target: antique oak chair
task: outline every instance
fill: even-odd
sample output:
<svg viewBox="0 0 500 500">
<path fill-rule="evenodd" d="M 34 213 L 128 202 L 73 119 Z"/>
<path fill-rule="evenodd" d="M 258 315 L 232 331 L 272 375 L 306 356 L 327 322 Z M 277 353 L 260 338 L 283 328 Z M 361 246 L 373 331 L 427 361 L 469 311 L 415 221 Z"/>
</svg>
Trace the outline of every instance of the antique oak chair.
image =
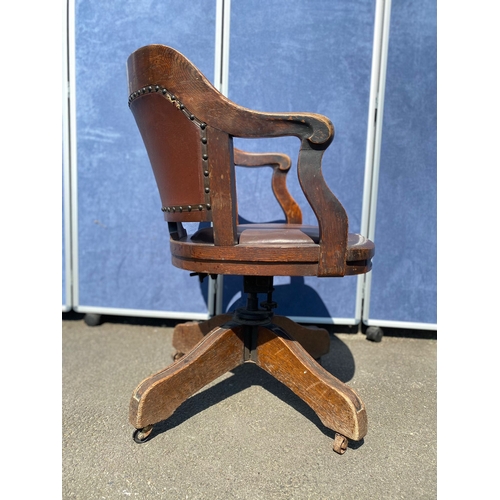
<svg viewBox="0 0 500 500">
<path fill-rule="evenodd" d="M 130 54 L 127 63 L 130 107 L 142 136 L 154 174 L 170 236 L 172 265 L 199 275 L 242 275 L 247 304 L 230 315 L 215 316 L 205 323 L 188 323 L 178 326 L 174 332 L 174 346 L 178 352 L 175 363 L 141 382 L 132 394 L 129 412 L 130 423 L 135 427 L 134 440 L 140 443 L 151 438 L 153 425 L 170 417 L 180 405 L 210 382 L 244 362 L 253 362 L 284 384 L 309 405 L 326 427 L 335 431 L 333 449 L 341 455 L 347 449 L 348 439 L 359 441 L 367 434 L 366 408 L 355 392 L 320 366 L 316 359 L 329 350 L 326 330 L 302 327 L 287 318 L 273 315 L 273 276 L 302 276 L 339 277 L 369 272 L 375 245 L 363 236 L 349 233 L 346 210 L 325 183 L 321 170 L 323 154 L 332 141 L 334 130 L 331 121 L 322 115 L 302 113 L 279 114 L 256 112 L 236 105 L 216 90 L 192 63 L 176 50 L 162 45 L 147 45 Z M 272 165 L 275 171 L 274 191 L 287 216 L 287 223 L 239 224 L 236 194 L 235 163 L 244 166 Z M 318 225 L 304 225 L 297 205 L 287 192 L 278 170 L 288 170 L 286 157 L 278 154 L 259 155 L 233 149 L 233 137 L 253 138 L 295 136 L 300 140 L 297 168 L 300 185 L 317 218 Z M 183 222 L 210 222 L 209 226 L 188 235 Z M 265 300 L 259 304 L 258 294 L 265 294 Z"/>
</svg>

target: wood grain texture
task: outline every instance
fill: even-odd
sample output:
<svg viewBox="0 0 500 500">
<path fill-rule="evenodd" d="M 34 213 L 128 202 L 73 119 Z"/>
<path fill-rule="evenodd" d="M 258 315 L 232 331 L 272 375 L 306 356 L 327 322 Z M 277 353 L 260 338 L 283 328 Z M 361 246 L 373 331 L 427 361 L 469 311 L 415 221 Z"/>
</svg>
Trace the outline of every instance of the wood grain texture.
<svg viewBox="0 0 500 500">
<path fill-rule="evenodd" d="M 257 364 L 267 372 L 285 385 L 312 408 L 326 427 L 354 440 L 361 440 L 367 434 L 367 417 L 364 405 L 355 392 L 316 363 L 298 343 L 293 341 L 284 330 L 276 326 L 261 326 L 259 330 L 257 353 Z"/>
<path fill-rule="evenodd" d="M 213 220 L 214 242 L 215 246 L 224 247 L 236 245 L 237 239 L 236 227 L 237 219 L 236 188 L 233 155 L 233 140 L 228 134 L 210 126 L 207 126 L 209 175 L 210 183 L 210 194 L 212 205 L 211 211 Z"/>
<path fill-rule="evenodd" d="M 296 245 L 288 244 L 277 245 L 253 244 L 242 244 L 221 248 L 209 243 L 202 243 L 186 238 L 178 241 L 171 240 L 170 245 L 173 264 L 177 267 L 197 272 L 204 272 L 210 274 L 260 275 L 269 276 L 315 276 L 319 275 L 320 250 L 321 246 L 313 243 Z M 354 244 L 347 247 L 346 254 L 349 259 L 344 264 L 343 275 L 353 275 L 368 272 L 371 268 L 371 260 L 375 250 L 372 242 L 358 235 L 352 235 Z"/>
<path fill-rule="evenodd" d="M 333 140 L 334 128 L 328 117 L 313 113 L 263 113 L 239 106 L 218 92 L 190 61 L 174 49 L 161 45 L 149 45 L 134 52 L 128 59 L 129 104 L 145 141 L 163 202 L 173 204 L 162 207 L 169 225 L 172 262 L 178 268 L 213 275 L 233 274 L 248 277 L 297 276 L 340 277 L 370 272 L 375 249 L 373 242 L 360 235 L 349 233 L 347 212 L 326 183 L 321 170 L 323 154 Z M 359 441 L 367 432 L 366 410 L 355 392 L 321 367 L 314 359 L 328 352 L 330 340 L 327 330 L 302 327 L 285 317 L 275 316 L 269 325 L 270 316 L 249 306 L 249 310 L 231 317 L 227 315 L 217 316 L 204 323 L 179 325 L 174 332 L 174 348 L 186 354 L 173 364 L 142 381 L 132 395 L 129 410 L 130 423 L 138 430 L 166 419 L 187 399 L 213 380 L 246 361 L 254 362 L 286 386 L 311 407 L 326 427 L 339 433 L 334 446 L 339 453 L 345 451 L 345 437 Z M 270 165 L 273 169 L 272 190 L 286 216 L 287 224 L 238 225 L 235 164 L 247 167 Z M 300 185 L 317 219 L 315 227 L 302 225 L 302 212 L 286 188 L 286 176 L 291 164 L 289 156 L 278 153 L 253 154 L 233 149 L 233 137 L 259 137 L 297 136 L 300 140 L 297 169 Z M 195 221 L 213 222 L 212 226 L 188 235 L 181 223 Z M 254 296 L 260 292 L 248 290 Z"/>
<path fill-rule="evenodd" d="M 170 417 L 182 403 L 209 383 L 237 366 L 243 362 L 243 343 L 241 331 L 241 327 L 229 328 L 221 328 L 217 327 L 202 339 L 200 343 L 185 356 L 163 370 L 147 378 L 138 385 L 131 398 L 129 410 L 129 421 L 135 428 L 142 428 L 148 425 L 157 423 Z"/>
<path fill-rule="evenodd" d="M 168 105 L 175 103 L 185 119 L 197 124 L 201 130 L 207 129 L 208 143 L 208 159 L 202 154 L 203 162 L 208 161 L 210 186 L 204 186 L 204 193 L 211 198 L 201 216 L 183 208 L 167 215 L 169 221 L 192 221 L 194 216 L 213 221 L 214 241 L 213 246 L 237 251 L 227 254 L 211 251 L 201 255 L 206 250 L 199 245 L 199 249 L 171 247 L 174 265 L 195 271 L 210 268 L 210 273 L 229 274 L 250 274 L 275 273 L 282 276 L 314 275 L 324 277 L 340 277 L 369 271 L 371 267 L 370 257 L 349 258 L 348 218 L 345 209 L 326 183 L 321 171 L 323 154 L 333 140 L 334 128 L 328 117 L 313 113 L 263 113 L 239 106 L 217 91 L 195 66 L 181 54 L 173 49 L 162 45 L 150 45 L 141 48 L 130 55 L 127 64 L 131 107 L 138 108 L 138 101 L 154 98 L 156 93 L 168 95 Z M 297 170 L 299 181 L 306 198 L 317 218 L 319 230 L 319 242 L 310 248 L 304 245 L 282 249 L 260 248 L 256 245 L 245 248 L 236 241 L 237 208 L 232 137 L 273 137 L 295 136 L 300 139 Z M 287 206 L 285 213 L 293 211 L 292 217 L 298 217 L 297 207 L 278 174 L 272 186 Z M 250 164 L 258 160 L 243 155 L 240 162 Z M 153 135 L 161 134 L 163 125 L 159 121 Z M 274 260 L 272 269 L 256 262 L 268 263 L 271 256 Z M 197 127 L 194 141 L 199 149 L 200 136 Z M 172 192 L 186 190 L 182 184 L 171 188 Z M 184 142 L 173 134 L 164 140 Z M 213 270 L 223 268 L 224 262 L 229 264 L 223 272 Z M 356 260 L 355 265 L 349 266 L 349 260 Z M 162 144 L 161 140 L 154 140 L 154 144 Z M 205 169 L 205 165 L 200 165 L 200 172 Z M 195 133 L 186 128 L 187 134 Z M 154 151 L 150 156 L 157 157 Z"/>
<path fill-rule="evenodd" d="M 201 120 L 236 137 L 265 137 L 294 136 L 307 139 L 316 144 L 329 144 L 333 138 L 334 128 L 330 120 L 325 116 L 313 113 L 269 113 L 257 112 L 235 104 L 215 89 L 208 79 L 186 58 L 174 49 L 163 45 L 148 45 L 137 50 L 129 56 L 127 64 L 129 87 L 130 93 L 155 84 L 162 85 L 181 98 L 184 104 Z"/>
<path fill-rule="evenodd" d="M 302 346 L 281 327 L 275 323 L 257 327 L 256 355 L 245 362 L 254 362 L 263 369 L 286 386 L 311 407 L 324 425 L 350 439 L 361 440 L 367 433 L 367 421 L 365 407 L 355 392 L 320 366 Z M 141 382 L 135 390 L 130 401 L 129 414 L 130 424 L 139 429 L 169 418 L 181 404 L 209 383 L 244 362 L 245 326 L 231 320 L 222 326 L 216 326 L 206 335 L 202 326 L 196 334 L 202 334 L 202 338 L 191 351 L 171 365 Z M 278 316 L 278 321 L 285 327 L 290 325 L 289 320 L 282 321 Z M 228 318 L 218 317 L 212 324 Z"/>
<path fill-rule="evenodd" d="M 318 220 L 320 235 L 320 242 L 318 270 L 318 276 L 344 276 L 346 272 L 346 266 L 348 235 L 348 219 L 346 211 L 340 202 L 327 186 L 321 172 L 321 162 L 324 150 L 312 147 L 307 141 L 302 141 L 298 162 L 298 174 L 301 187 Z"/>
<path fill-rule="evenodd" d="M 304 326 L 299 324 L 284 316 L 273 315 L 272 322 L 284 330 L 307 351 L 312 358 L 317 359 L 327 354 L 330 348 L 330 337 L 328 331 L 322 328 Z M 222 314 L 213 317 L 206 321 L 181 323 L 175 326 L 173 333 L 173 338 L 172 343 L 177 352 L 185 354 L 195 347 L 211 330 L 232 320 L 233 314 Z"/>
<path fill-rule="evenodd" d="M 270 275 L 275 276 L 317 276 L 318 267 L 318 263 L 308 263 L 260 262 L 251 263 L 245 262 L 219 260 L 204 260 L 199 258 L 193 259 L 185 258 L 172 255 L 171 261 L 174 266 L 183 269 L 199 273 L 225 275 L 259 275 L 266 276 Z M 346 270 L 345 275 L 353 275 L 366 273 L 371 270 L 372 266 L 371 260 L 368 262 L 358 262 L 352 266 L 346 266 Z"/>
</svg>

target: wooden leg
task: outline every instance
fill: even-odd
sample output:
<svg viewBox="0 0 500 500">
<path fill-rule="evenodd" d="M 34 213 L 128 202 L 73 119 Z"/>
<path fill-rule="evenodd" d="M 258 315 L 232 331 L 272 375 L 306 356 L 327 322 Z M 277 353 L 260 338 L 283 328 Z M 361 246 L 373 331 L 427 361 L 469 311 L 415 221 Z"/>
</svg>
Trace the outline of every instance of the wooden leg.
<svg viewBox="0 0 500 500">
<path fill-rule="evenodd" d="M 243 363 L 244 346 L 242 327 L 228 324 L 224 327 L 217 327 L 204 337 L 198 345 L 179 360 L 163 370 L 147 378 L 137 386 L 131 398 L 129 412 L 129 421 L 138 430 L 166 419 L 187 399 L 215 379 Z"/>
<path fill-rule="evenodd" d="M 197 322 L 189 322 L 177 324 L 174 329 L 172 343 L 176 353 L 173 359 L 177 359 L 192 350 L 203 338 L 205 336 L 215 328 L 219 327 L 228 322 L 232 319 L 232 315 L 228 314 L 214 316 L 207 321 Z"/>
<path fill-rule="evenodd" d="M 288 333 L 291 337 L 299 342 L 302 346 L 314 359 L 318 359 L 329 352 L 330 346 L 330 337 L 328 331 L 322 328 L 302 326 L 295 322 L 284 316 L 273 316 L 273 323 L 279 326 Z M 173 334 L 173 347 L 177 350 L 173 359 L 178 359 L 191 350 L 206 335 L 213 329 L 226 323 L 232 319 L 232 315 L 228 314 L 221 314 L 203 322 L 188 322 L 179 324 L 175 326 Z"/>
<path fill-rule="evenodd" d="M 330 335 L 326 329 L 315 327 L 306 327 L 295 322 L 284 316 L 274 316 L 272 320 L 274 324 L 281 328 L 292 338 L 298 342 L 308 353 L 312 358 L 317 359 L 324 355 L 328 354 L 330 347 Z"/>
<path fill-rule="evenodd" d="M 312 408 L 326 427 L 333 430 L 350 439 L 359 440 L 365 436 L 367 431 L 367 420 L 365 408 L 355 391 L 326 371 L 308 355 L 304 348 L 296 342 L 282 329 L 276 325 L 259 326 L 257 346 L 257 364 L 266 371 L 289 388 Z"/>
</svg>

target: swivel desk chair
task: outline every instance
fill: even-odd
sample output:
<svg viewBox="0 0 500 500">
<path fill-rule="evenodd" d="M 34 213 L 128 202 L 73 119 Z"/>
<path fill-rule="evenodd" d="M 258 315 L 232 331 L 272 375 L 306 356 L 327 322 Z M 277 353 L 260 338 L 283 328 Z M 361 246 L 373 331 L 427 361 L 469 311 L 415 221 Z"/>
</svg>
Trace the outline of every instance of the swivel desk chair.
<svg viewBox="0 0 500 500">
<path fill-rule="evenodd" d="M 127 63 L 130 107 L 142 136 L 154 174 L 170 236 L 170 251 L 173 265 L 199 275 L 243 275 L 243 292 L 247 294 L 246 306 L 236 310 L 232 316 L 222 315 L 211 318 L 205 327 L 190 325 L 183 328 L 192 334 L 173 364 L 142 381 L 132 394 L 129 411 L 130 423 L 135 427 L 134 440 L 140 443 L 150 439 L 154 424 L 169 418 L 182 403 L 216 378 L 246 362 L 253 362 L 288 387 L 313 409 L 325 427 L 336 431 L 332 449 L 341 455 L 346 451 L 349 439 L 359 442 L 367 433 L 366 409 L 355 391 L 326 371 L 314 358 L 326 348 L 313 339 L 318 331 L 303 328 L 287 318 L 273 315 L 273 276 L 296 276 L 341 277 L 369 272 L 375 244 L 362 235 L 348 233 L 348 219 L 345 209 L 326 184 L 321 171 L 323 153 L 333 141 L 334 129 L 329 119 L 319 114 L 301 113 L 262 113 L 238 106 L 216 90 L 197 68 L 178 51 L 164 45 L 147 45 L 130 54 Z M 299 216 L 281 224 L 239 224 L 236 194 L 235 164 L 270 164 L 271 160 L 233 149 L 233 137 L 255 138 L 293 136 L 300 139 L 297 168 L 300 185 L 317 219 L 318 225 L 303 225 Z M 208 221 L 212 225 L 188 234 L 182 223 Z M 259 294 L 265 294 L 265 300 L 259 305 Z M 181 327 L 173 337 L 183 337 Z"/>
</svg>

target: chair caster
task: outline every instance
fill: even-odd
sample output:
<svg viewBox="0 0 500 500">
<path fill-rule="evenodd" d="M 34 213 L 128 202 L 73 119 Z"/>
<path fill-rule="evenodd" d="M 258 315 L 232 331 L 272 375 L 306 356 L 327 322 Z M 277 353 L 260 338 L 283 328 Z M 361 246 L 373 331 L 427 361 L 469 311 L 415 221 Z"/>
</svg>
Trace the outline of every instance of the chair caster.
<svg viewBox="0 0 500 500">
<path fill-rule="evenodd" d="M 153 425 L 149 425 L 145 427 L 140 429 L 136 429 L 133 434 L 133 438 L 136 443 L 140 444 L 144 443 L 150 439 L 151 437 L 152 432 L 153 428 Z"/>
<path fill-rule="evenodd" d="M 348 445 L 348 439 L 344 436 L 336 432 L 333 444 L 333 450 L 337 453 L 341 455 L 344 454 L 347 449 Z"/>
<path fill-rule="evenodd" d="M 383 330 L 379 327 L 375 326 L 371 326 L 367 328 L 366 333 L 366 339 L 374 342 L 381 342 L 383 335 Z"/>
<path fill-rule="evenodd" d="M 100 314 L 92 313 L 86 313 L 84 317 L 84 321 L 87 326 L 91 326 L 92 327 L 97 326 L 101 324 L 101 316 Z"/>
<path fill-rule="evenodd" d="M 179 351 L 175 351 L 177 352 L 173 355 L 173 360 L 176 361 L 183 357 L 186 354 L 184 353 Z"/>
</svg>

